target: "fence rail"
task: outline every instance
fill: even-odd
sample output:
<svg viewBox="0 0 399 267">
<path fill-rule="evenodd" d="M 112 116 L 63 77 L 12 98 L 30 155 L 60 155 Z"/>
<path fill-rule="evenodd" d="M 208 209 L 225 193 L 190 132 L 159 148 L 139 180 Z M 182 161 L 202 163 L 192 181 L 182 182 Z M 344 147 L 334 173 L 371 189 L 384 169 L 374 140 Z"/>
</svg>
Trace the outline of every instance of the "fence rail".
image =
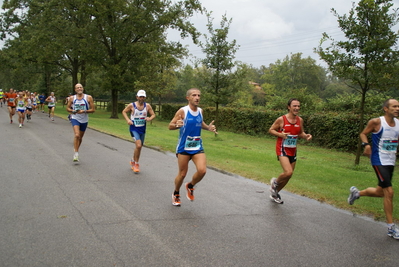
<svg viewBox="0 0 399 267">
<path fill-rule="evenodd" d="M 108 105 L 108 103 L 111 101 L 108 99 L 95 99 L 94 102 L 96 106 L 96 109 L 106 109 Z"/>
</svg>

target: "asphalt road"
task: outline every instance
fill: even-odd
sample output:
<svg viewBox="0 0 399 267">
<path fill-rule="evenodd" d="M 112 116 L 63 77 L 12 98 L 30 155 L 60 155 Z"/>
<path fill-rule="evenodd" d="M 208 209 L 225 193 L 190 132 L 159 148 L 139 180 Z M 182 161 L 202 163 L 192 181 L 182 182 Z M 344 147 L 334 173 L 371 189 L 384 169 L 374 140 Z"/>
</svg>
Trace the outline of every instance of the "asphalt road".
<svg viewBox="0 0 399 267">
<path fill-rule="evenodd" d="M 0 178 L 0 266 L 96 266 L 342 266 L 397 266 L 399 261 L 399 241 L 387 237 L 385 225 L 300 196 L 282 192 L 285 203 L 281 205 L 271 202 L 268 197 L 268 186 L 242 177 L 227 175 L 209 168 L 204 180 L 196 187 L 194 203 L 183 197 L 181 207 L 172 206 L 173 181 L 177 170 L 174 154 L 143 148 L 140 162 L 141 174 L 133 174 L 128 163 L 133 150 L 133 143 L 88 129 L 81 147 L 79 164 L 73 164 L 73 134 L 69 121 L 56 117 L 52 123 L 45 113 L 33 113 L 32 120 L 19 129 L 15 115 L 13 124 L 9 123 L 7 110 L 4 106 L 0 110 Z M 194 169 L 191 165 L 189 177 Z"/>
</svg>

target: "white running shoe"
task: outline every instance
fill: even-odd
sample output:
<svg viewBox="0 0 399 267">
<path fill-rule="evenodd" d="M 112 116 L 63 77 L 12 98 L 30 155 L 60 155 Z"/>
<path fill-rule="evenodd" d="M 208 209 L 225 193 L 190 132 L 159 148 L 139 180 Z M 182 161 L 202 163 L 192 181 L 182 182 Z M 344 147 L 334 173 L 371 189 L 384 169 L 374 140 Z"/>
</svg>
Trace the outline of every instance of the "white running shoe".
<svg viewBox="0 0 399 267">
<path fill-rule="evenodd" d="M 354 201 L 359 198 L 359 190 L 354 186 L 353 185 L 350 189 L 350 193 L 348 199 L 348 201 L 347 199 L 349 205 L 353 205 Z"/>
<path fill-rule="evenodd" d="M 79 158 L 78 153 L 75 153 L 73 158 L 73 162 L 79 162 Z"/>
<path fill-rule="evenodd" d="M 277 178 L 273 177 L 272 179 L 271 177 L 270 184 L 270 190 L 271 194 L 275 199 L 278 195 L 277 186 L 278 186 L 277 182 Z"/>
<path fill-rule="evenodd" d="M 392 227 L 388 228 L 388 232 L 387 235 L 394 238 L 395 239 L 399 239 L 399 230 L 394 224 Z"/>
<path fill-rule="evenodd" d="M 285 201 L 281 200 L 281 198 L 279 194 L 278 193 L 276 197 L 272 195 L 270 195 L 270 199 L 276 203 L 279 204 L 283 204 L 284 202 Z"/>
</svg>

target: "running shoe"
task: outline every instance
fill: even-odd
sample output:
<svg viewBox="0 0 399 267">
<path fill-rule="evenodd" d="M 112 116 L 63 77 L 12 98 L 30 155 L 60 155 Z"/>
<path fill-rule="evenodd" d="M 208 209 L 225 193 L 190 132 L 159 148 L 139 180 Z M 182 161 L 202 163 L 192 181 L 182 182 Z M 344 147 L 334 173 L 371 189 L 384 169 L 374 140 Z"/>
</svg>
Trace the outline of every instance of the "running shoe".
<svg viewBox="0 0 399 267">
<path fill-rule="evenodd" d="M 79 157 L 77 153 L 75 155 L 74 153 L 73 162 L 79 162 Z"/>
<path fill-rule="evenodd" d="M 22 128 L 22 124 L 19 124 L 19 128 Z"/>
<path fill-rule="evenodd" d="M 10 120 L 10 124 L 14 123 L 13 122 L 13 120 Z"/>
<path fill-rule="evenodd" d="M 354 186 L 353 185 L 350 189 L 350 193 L 348 199 L 348 201 L 347 199 L 349 205 L 353 205 L 354 201 L 359 198 L 359 190 Z"/>
<path fill-rule="evenodd" d="M 54 117 L 51 117 L 51 121 L 54 121 Z"/>
<path fill-rule="evenodd" d="M 180 197 L 180 195 L 176 194 L 177 195 L 173 194 L 172 195 L 172 205 L 177 206 L 181 206 Z"/>
<path fill-rule="evenodd" d="M 277 178 L 273 177 L 270 181 L 270 189 L 271 195 L 275 198 L 276 198 L 278 194 L 277 187 L 278 186 L 277 182 Z"/>
<path fill-rule="evenodd" d="M 398 228 L 394 225 L 392 227 L 388 228 L 388 232 L 387 235 L 394 238 L 395 239 L 399 239 L 399 232 Z"/>
<path fill-rule="evenodd" d="M 189 183 L 187 183 L 185 184 L 186 192 L 187 190 L 186 197 L 189 199 L 187 200 L 194 201 L 194 188 L 190 188 L 188 187 Z"/>
<path fill-rule="evenodd" d="M 277 192 L 277 196 L 273 196 L 271 193 L 270 198 L 270 199 L 276 203 L 281 204 L 285 203 L 283 202 L 285 201 L 281 200 L 281 198 L 279 194 Z"/>
<path fill-rule="evenodd" d="M 133 169 L 134 171 L 135 162 L 131 160 L 130 163 L 132 171 Z"/>
<path fill-rule="evenodd" d="M 140 172 L 139 165 L 140 164 L 136 163 L 135 162 L 133 170 L 135 173 L 139 173 Z"/>
</svg>

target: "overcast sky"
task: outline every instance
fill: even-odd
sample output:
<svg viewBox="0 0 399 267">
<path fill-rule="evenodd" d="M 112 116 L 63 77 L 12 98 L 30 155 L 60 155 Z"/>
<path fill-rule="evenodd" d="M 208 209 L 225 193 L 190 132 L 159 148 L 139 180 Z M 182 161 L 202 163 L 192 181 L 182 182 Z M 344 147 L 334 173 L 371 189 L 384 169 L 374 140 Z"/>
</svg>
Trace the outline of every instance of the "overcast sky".
<svg viewBox="0 0 399 267">
<path fill-rule="evenodd" d="M 348 14 L 353 2 L 358 3 L 358 1 L 344 0 L 250 0 L 200 0 L 203 6 L 208 10 L 213 10 L 214 28 L 220 28 L 221 17 L 226 14 L 227 18 L 232 18 L 229 35 L 229 41 L 235 39 L 240 47 L 236 55 L 236 60 L 258 67 L 262 65 L 267 66 L 279 59 L 283 59 L 288 55 L 300 52 L 306 57 L 310 56 L 316 60 L 318 64 L 325 65 L 319 59 L 317 54 L 313 53 L 313 48 L 317 47 L 324 31 L 337 39 L 342 39 L 344 35 L 338 26 L 337 19 L 331 12 L 332 7 L 341 15 Z M 192 21 L 202 33 L 208 33 L 206 26 L 207 21 L 205 16 L 195 14 Z M 187 40 L 182 43 L 190 44 L 190 51 L 194 56 L 202 58 L 204 57 L 200 49 Z M 393 0 L 394 8 L 399 8 L 399 0 Z M 180 38 L 175 34 L 169 34 L 170 39 Z M 185 63 L 190 63 L 190 60 L 185 60 Z"/>
<path fill-rule="evenodd" d="M 267 66 L 279 59 L 283 59 L 288 55 L 301 52 L 304 57 L 311 56 L 320 64 L 324 64 L 312 50 L 318 46 L 323 32 L 327 32 L 336 39 L 342 39 L 343 35 L 338 26 L 336 18 L 331 12 L 331 8 L 336 9 L 339 15 L 348 14 L 353 2 L 358 3 L 358 0 L 284 0 L 199 0 L 207 10 L 213 11 L 214 28 L 219 28 L 222 16 L 226 14 L 227 18 L 232 18 L 229 35 L 229 41 L 235 39 L 240 47 L 236 54 L 236 60 L 258 67 L 262 65 Z M 207 18 L 203 15 L 195 14 L 191 20 L 201 33 L 207 33 Z M 200 48 L 192 44 L 191 40 L 187 39 L 181 42 L 189 47 L 190 52 L 194 57 L 204 58 Z M 169 31 L 168 39 L 175 41 L 180 41 L 179 33 Z M 393 0 L 394 8 L 399 8 L 399 0 Z M 189 58 L 183 63 L 191 63 Z M 4 1 L 0 0 L 0 7 Z"/>
</svg>

